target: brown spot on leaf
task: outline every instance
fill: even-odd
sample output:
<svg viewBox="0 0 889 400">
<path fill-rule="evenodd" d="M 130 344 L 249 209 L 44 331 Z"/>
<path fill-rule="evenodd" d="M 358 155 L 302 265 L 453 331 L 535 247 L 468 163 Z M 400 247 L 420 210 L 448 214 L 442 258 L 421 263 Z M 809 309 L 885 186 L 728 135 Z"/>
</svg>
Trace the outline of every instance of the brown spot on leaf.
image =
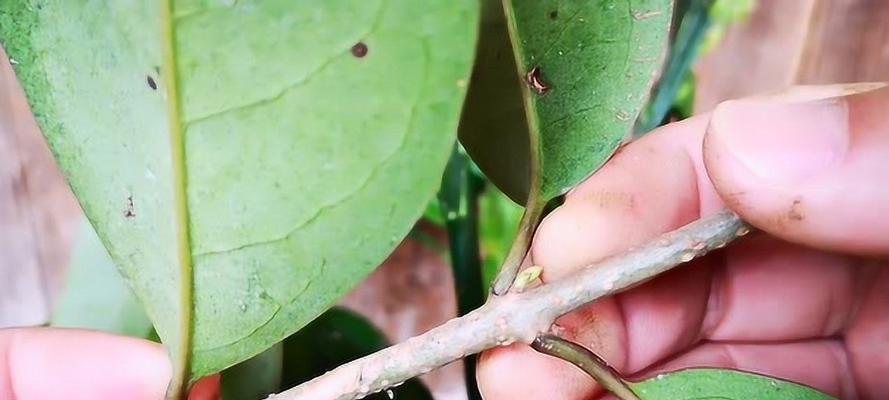
<svg viewBox="0 0 889 400">
<path fill-rule="evenodd" d="M 150 76 L 146 76 L 146 80 L 149 87 L 153 90 L 157 90 L 157 84 L 155 80 Z"/>
<path fill-rule="evenodd" d="M 534 66 L 525 76 L 526 82 L 530 89 L 539 95 L 543 95 L 547 93 L 552 87 L 543 79 L 541 70 L 538 66 Z"/>
<path fill-rule="evenodd" d="M 368 52 L 368 48 L 366 44 L 362 42 L 359 42 L 352 46 L 351 51 L 352 55 L 356 57 L 357 58 L 362 58 L 366 56 Z"/>
<path fill-rule="evenodd" d="M 134 196 L 130 195 L 127 198 L 127 205 L 124 214 L 125 217 L 129 219 L 136 217 L 135 210 L 133 197 Z"/>
</svg>

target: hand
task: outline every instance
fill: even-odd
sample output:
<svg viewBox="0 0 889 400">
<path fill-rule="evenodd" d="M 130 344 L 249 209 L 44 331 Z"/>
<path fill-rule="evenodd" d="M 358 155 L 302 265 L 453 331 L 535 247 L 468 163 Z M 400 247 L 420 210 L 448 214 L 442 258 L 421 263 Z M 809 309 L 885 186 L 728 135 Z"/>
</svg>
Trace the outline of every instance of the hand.
<svg viewBox="0 0 889 400">
<path fill-rule="evenodd" d="M 158 344 L 144 340 L 74 329 L 27 328 L 25 329 L 0 329 L 0 400 L 10 400 L 81 399 L 86 400 L 154 400 L 163 399 L 171 374 L 171 368 L 166 351 Z M 188 397 L 192 400 L 218 399 L 218 375 L 198 382 Z"/>
<path fill-rule="evenodd" d="M 664 127 L 623 149 L 600 171 L 569 194 L 565 204 L 546 218 L 537 232 L 532 251 L 533 262 L 544 267 L 544 281 L 560 279 L 580 267 L 669 231 L 727 206 L 763 232 L 634 289 L 590 305 L 557 320 L 568 338 L 587 346 L 632 380 L 688 366 L 730 367 L 767 374 L 804 383 L 843 399 L 889 399 L 889 252 L 889 89 L 869 85 L 798 87 L 780 95 L 723 103 L 712 113 Z M 602 395 L 590 378 L 568 363 L 536 353 L 522 344 L 484 352 L 477 373 L 485 400 L 557 399 L 582 400 Z"/>
</svg>

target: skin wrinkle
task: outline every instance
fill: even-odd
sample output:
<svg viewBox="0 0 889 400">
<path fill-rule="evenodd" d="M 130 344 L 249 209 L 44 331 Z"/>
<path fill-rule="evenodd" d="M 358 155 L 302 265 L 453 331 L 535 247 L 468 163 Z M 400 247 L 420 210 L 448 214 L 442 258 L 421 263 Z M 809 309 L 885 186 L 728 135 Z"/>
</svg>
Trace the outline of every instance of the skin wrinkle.
<svg viewBox="0 0 889 400">
<path fill-rule="evenodd" d="M 738 364 L 736 356 L 734 353 L 734 347 L 729 344 L 719 345 L 721 355 L 724 358 L 720 361 L 723 362 L 722 367 L 734 369 L 738 369 Z"/>
<path fill-rule="evenodd" d="M 856 360 L 868 351 L 868 343 L 858 344 L 859 340 L 856 340 L 859 335 L 857 331 L 861 329 L 862 322 L 859 319 L 861 310 L 870 304 L 867 302 L 873 297 L 877 297 L 876 292 L 878 285 L 882 280 L 882 275 L 889 276 L 889 266 L 880 264 L 882 263 L 875 261 L 868 265 L 869 270 L 861 275 L 864 283 L 863 294 L 858 300 L 853 311 L 855 315 L 851 320 L 852 321 L 844 333 L 847 337 L 844 341 L 844 345 L 846 349 L 846 357 L 848 370 L 851 375 L 856 391 L 860 388 L 864 389 L 863 396 L 869 396 L 868 389 L 874 382 L 871 382 L 872 376 L 868 376 L 864 373 Z M 869 332 L 865 331 L 865 335 Z M 850 343 L 848 339 L 852 340 Z"/>
<path fill-rule="evenodd" d="M 874 261 L 867 262 L 859 260 L 858 262 L 854 263 L 856 268 L 861 268 L 862 272 L 858 275 L 858 281 L 856 285 L 855 293 L 865 293 L 865 295 L 856 297 L 852 305 L 841 330 L 844 334 L 854 325 L 857 320 L 863 305 L 876 288 L 881 273 L 886 273 L 886 266 Z"/>
<path fill-rule="evenodd" d="M 831 325 L 831 323 L 834 318 L 832 314 L 836 311 L 835 309 L 836 305 L 835 304 L 838 300 L 833 285 L 827 290 L 827 306 L 824 311 L 825 313 L 822 319 L 821 326 L 822 324 L 821 335 L 824 336 L 829 336 L 833 330 Z"/>
<path fill-rule="evenodd" d="M 633 337 L 630 332 L 640 332 L 641 327 L 637 325 L 634 330 L 630 325 L 625 318 L 621 323 L 629 338 L 620 344 L 626 348 L 629 356 L 626 368 L 632 373 L 637 373 L 649 366 L 669 359 L 677 351 L 669 352 L 664 352 L 665 349 L 689 349 L 701 341 L 700 327 L 705 317 L 707 307 L 688 307 L 681 310 L 680 319 L 689 320 L 694 322 L 681 324 L 682 328 L 673 335 L 668 335 L 673 338 L 669 342 L 659 343 L 646 349 L 645 343 L 640 343 L 640 337 Z M 671 271 L 664 275 L 665 280 L 649 282 L 648 285 L 660 285 L 660 288 L 652 287 L 650 291 L 661 291 L 665 286 L 669 287 L 672 281 L 688 279 L 688 273 L 713 275 L 709 270 L 712 266 L 703 260 L 696 260 L 680 269 Z M 621 302 L 623 315 L 627 315 L 632 307 L 628 308 L 627 299 L 634 292 L 627 292 L 614 297 Z M 699 308 L 687 313 L 691 308 Z M 645 349 L 645 352 L 640 352 L 639 349 Z M 641 337 L 642 342 L 647 337 Z M 710 282 L 709 277 L 705 282 Z M 638 303 L 634 307 L 638 309 Z"/>
<path fill-rule="evenodd" d="M 712 274 L 710 287 L 705 315 L 702 319 L 699 336 L 699 340 L 711 336 L 721 324 L 725 316 L 725 311 L 728 307 L 725 306 L 725 294 L 723 289 L 726 281 L 725 277 L 726 271 L 725 267 L 727 262 L 724 251 L 720 253 L 720 260 Z"/>
<path fill-rule="evenodd" d="M 630 334 L 627 328 L 626 310 L 625 310 L 621 295 L 619 295 L 614 297 L 614 301 L 616 304 L 617 315 L 619 319 L 618 323 L 622 328 L 620 329 L 621 333 L 620 343 L 628 344 L 630 339 Z M 623 365 L 618 366 L 614 366 L 617 371 L 626 373 L 627 371 L 628 365 L 632 359 L 632 355 L 631 353 L 632 349 L 630 346 L 622 345 L 623 357 Z"/>
<path fill-rule="evenodd" d="M 835 376 L 835 384 L 839 391 L 839 397 L 842 399 L 857 399 L 858 395 L 855 386 L 855 379 L 848 361 L 848 349 L 843 339 L 838 339 L 833 342 L 833 344 L 828 346 L 828 352 L 833 357 L 840 373 Z"/>
</svg>

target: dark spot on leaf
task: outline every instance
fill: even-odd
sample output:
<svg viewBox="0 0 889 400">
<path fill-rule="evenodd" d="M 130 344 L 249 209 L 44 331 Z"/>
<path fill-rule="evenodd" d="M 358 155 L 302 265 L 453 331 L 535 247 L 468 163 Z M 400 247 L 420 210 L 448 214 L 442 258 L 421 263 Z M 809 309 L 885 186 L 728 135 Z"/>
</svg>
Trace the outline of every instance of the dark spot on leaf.
<svg viewBox="0 0 889 400">
<path fill-rule="evenodd" d="M 549 18 L 552 20 L 556 20 L 558 16 L 558 11 L 556 10 L 554 10 L 549 13 Z"/>
<path fill-rule="evenodd" d="M 157 84 L 155 80 L 150 76 L 146 76 L 146 80 L 149 87 L 153 90 L 157 90 Z"/>
<path fill-rule="evenodd" d="M 543 80 L 542 73 L 541 69 L 537 66 L 535 66 L 527 73 L 525 78 L 526 82 L 530 89 L 539 95 L 543 95 L 547 93 L 551 88 L 549 84 Z"/>
<path fill-rule="evenodd" d="M 127 204 L 126 209 L 124 213 L 124 216 L 129 219 L 136 217 L 135 210 L 133 197 L 134 196 L 130 195 L 127 198 Z"/>
<path fill-rule="evenodd" d="M 352 46 L 351 51 L 352 55 L 358 58 L 362 58 L 366 56 L 368 52 L 368 48 L 366 44 L 362 42 L 359 42 Z"/>
</svg>

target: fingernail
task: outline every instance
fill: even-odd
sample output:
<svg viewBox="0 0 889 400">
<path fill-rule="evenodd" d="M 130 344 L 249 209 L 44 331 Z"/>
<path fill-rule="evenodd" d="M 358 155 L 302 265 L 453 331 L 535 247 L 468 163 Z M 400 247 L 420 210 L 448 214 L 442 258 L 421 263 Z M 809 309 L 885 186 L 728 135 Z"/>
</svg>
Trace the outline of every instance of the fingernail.
<svg viewBox="0 0 889 400">
<path fill-rule="evenodd" d="M 847 150 L 849 132 L 847 103 L 844 98 L 832 98 L 806 102 L 778 102 L 761 98 L 726 102 L 716 109 L 710 123 L 709 134 L 714 136 L 716 144 L 724 146 L 724 150 L 754 174 L 766 180 L 781 182 L 796 180 L 814 175 L 841 161 Z"/>
<path fill-rule="evenodd" d="M 802 85 L 789 87 L 776 92 L 768 93 L 752 97 L 750 99 L 773 102 L 796 103 L 806 101 L 814 101 L 824 99 L 840 97 L 877 90 L 887 86 L 887 82 L 860 82 L 856 83 L 849 83 L 825 85 Z"/>
</svg>

